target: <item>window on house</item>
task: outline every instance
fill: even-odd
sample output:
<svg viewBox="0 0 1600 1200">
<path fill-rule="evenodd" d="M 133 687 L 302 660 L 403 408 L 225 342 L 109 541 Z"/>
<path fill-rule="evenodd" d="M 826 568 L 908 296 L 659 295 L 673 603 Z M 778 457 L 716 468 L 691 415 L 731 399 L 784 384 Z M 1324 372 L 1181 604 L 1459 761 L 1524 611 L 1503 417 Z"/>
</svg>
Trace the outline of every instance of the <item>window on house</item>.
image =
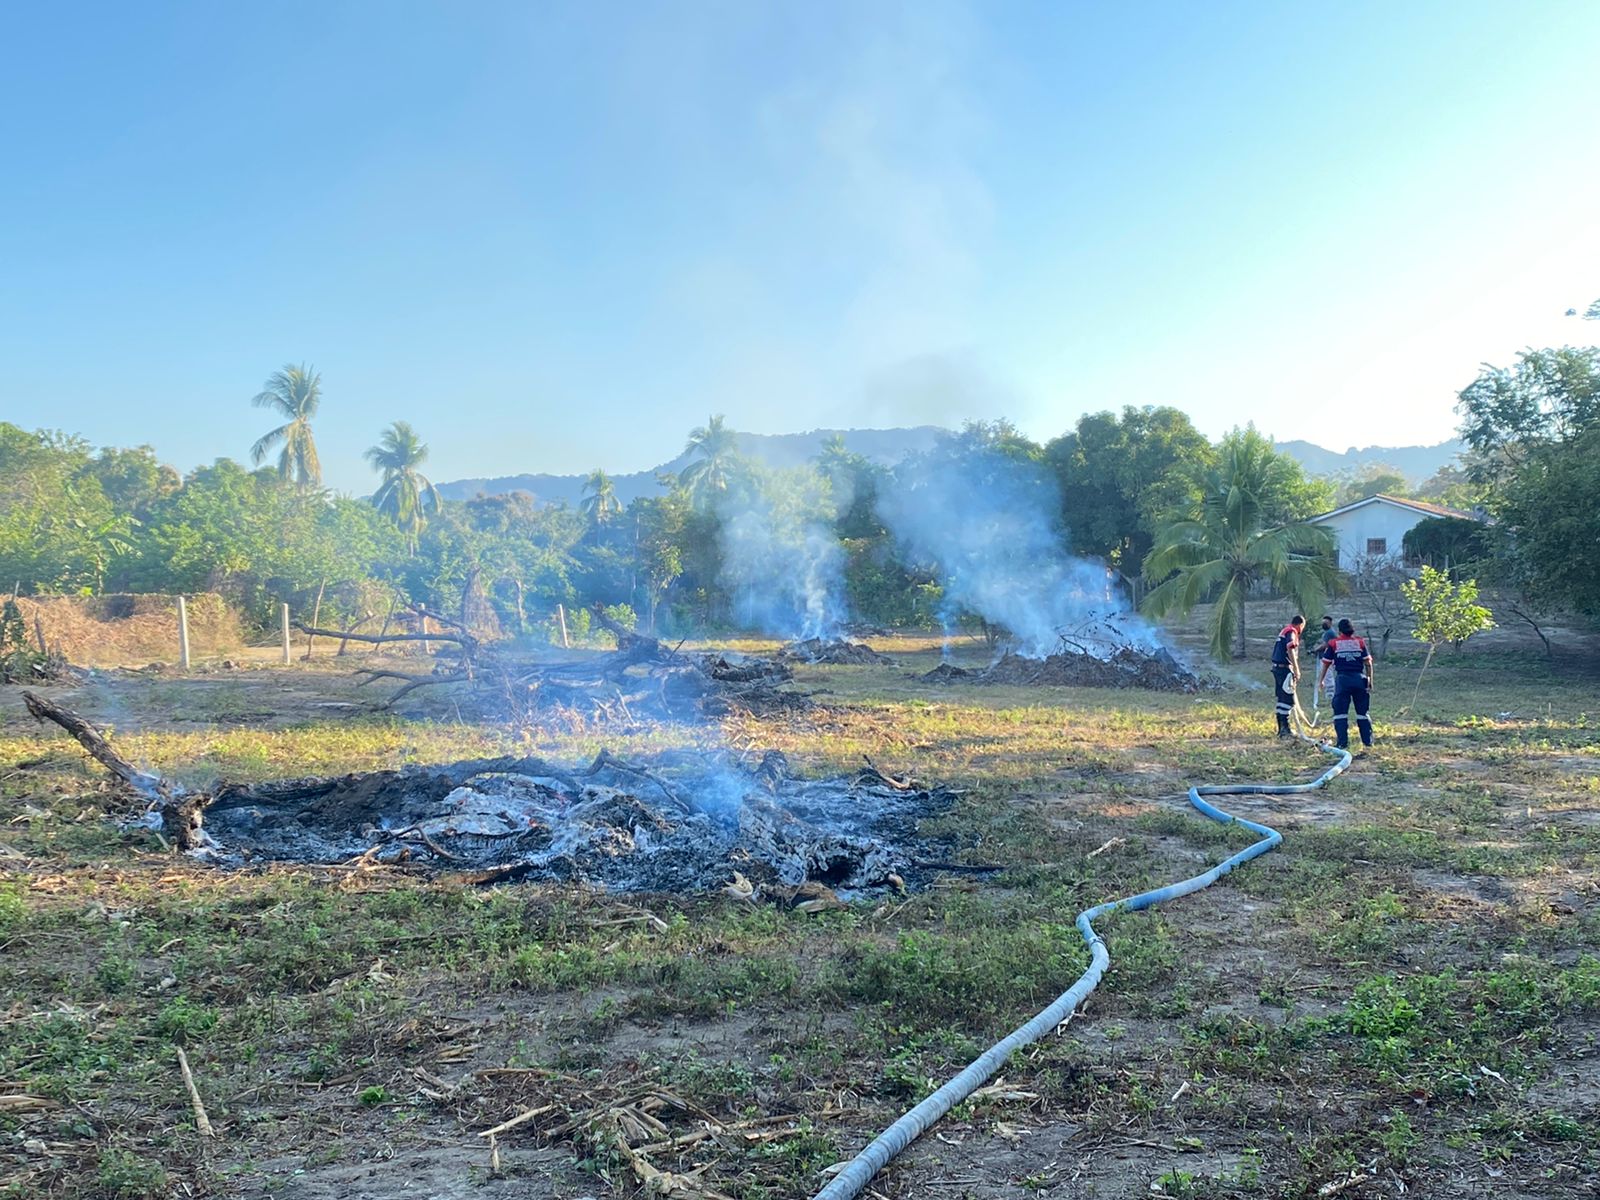
<svg viewBox="0 0 1600 1200">
<path fill-rule="evenodd" d="M 1366 542 L 1366 556 L 1371 557 L 1382 557 L 1387 555 L 1387 540 L 1383 538 L 1369 538 Z"/>
</svg>

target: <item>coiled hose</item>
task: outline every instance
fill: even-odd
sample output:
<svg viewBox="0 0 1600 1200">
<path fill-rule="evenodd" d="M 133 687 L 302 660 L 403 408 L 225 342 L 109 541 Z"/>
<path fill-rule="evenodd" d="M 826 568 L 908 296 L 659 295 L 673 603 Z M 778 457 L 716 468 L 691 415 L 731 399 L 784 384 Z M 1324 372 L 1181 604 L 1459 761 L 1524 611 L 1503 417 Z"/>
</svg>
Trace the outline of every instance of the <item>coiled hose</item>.
<svg viewBox="0 0 1600 1200">
<path fill-rule="evenodd" d="M 949 1081 L 897 1120 L 852 1159 L 817 1194 L 814 1200 L 853 1200 L 882 1168 L 952 1109 L 993 1077 L 1016 1050 L 1045 1036 L 1066 1021 L 1098 985 L 1111 961 L 1104 942 L 1092 924 L 1103 915 L 1146 909 L 1206 888 L 1239 866 L 1276 848 L 1283 836 L 1270 827 L 1235 816 L 1209 803 L 1204 797 L 1227 795 L 1295 795 L 1322 788 L 1352 765 L 1349 752 L 1309 736 L 1315 720 L 1306 718 L 1296 695 L 1293 710 L 1294 736 L 1340 759 L 1311 782 L 1297 784 L 1254 784 L 1191 786 L 1188 791 L 1189 803 L 1207 818 L 1223 824 L 1237 824 L 1261 836 L 1259 840 L 1202 874 L 1141 894 L 1099 904 L 1080 913 L 1075 923 L 1091 954 L 1090 966 L 1070 988 L 1036 1016 L 992 1046 Z"/>
</svg>

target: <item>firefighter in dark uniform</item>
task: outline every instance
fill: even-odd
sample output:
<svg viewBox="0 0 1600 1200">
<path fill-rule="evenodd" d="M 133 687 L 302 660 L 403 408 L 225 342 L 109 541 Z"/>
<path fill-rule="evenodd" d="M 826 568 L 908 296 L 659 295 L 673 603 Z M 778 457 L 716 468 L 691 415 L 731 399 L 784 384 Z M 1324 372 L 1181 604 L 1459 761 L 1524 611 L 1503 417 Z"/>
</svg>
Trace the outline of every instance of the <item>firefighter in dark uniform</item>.
<svg viewBox="0 0 1600 1200">
<path fill-rule="evenodd" d="M 1287 737 L 1291 734 L 1290 719 L 1294 702 L 1294 690 L 1299 680 L 1299 657 L 1300 635 L 1305 623 L 1304 615 L 1296 614 L 1280 632 L 1272 652 L 1272 671 L 1274 683 L 1274 707 L 1278 737 Z"/>
<path fill-rule="evenodd" d="M 1341 749 L 1348 748 L 1349 707 L 1354 704 L 1362 745 L 1368 748 L 1374 743 L 1369 708 L 1373 671 L 1373 660 L 1365 640 L 1355 635 L 1350 619 L 1340 619 L 1337 627 L 1338 635 L 1323 646 L 1318 687 L 1331 670 L 1334 674 L 1335 682 L 1333 701 L 1336 744 Z"/>
</svg>

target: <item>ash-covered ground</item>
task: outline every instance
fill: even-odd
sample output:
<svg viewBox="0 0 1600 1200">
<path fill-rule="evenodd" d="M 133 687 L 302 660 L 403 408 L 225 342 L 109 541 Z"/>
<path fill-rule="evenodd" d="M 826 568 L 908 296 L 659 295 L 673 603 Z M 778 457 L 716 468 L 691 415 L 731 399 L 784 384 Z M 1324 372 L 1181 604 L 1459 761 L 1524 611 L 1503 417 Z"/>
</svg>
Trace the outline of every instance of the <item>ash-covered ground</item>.
<svg viewBox="0 0 1600 1200">
<path fill-rule="evenodd" d="M 955 794 L 943 789 L 918 787 L 867 768 L 854 777 L 808 780 L 791 777 L 782 754 L 771 752 L 753 764 L 716 756 L 686 755 L 648 772 L 603 754 L 586 769 L 568 771 L 536 759 L 503 759 L 221 788 L 204 811 L 204 828 L 212 844 L 207 853 L 224 865 L 279 861 L 331 864 L 356 860 L 423 863 L 450 870 L 486 872 L 486 878 L 574 881 L 620 892 L 691 893 L 730 888 L 793 898 L 804 889 L 843 896 L 915 887 L 937 869 L 949 849 L 918 831 L 922 819 L 947 811 Z"/>
</svg>

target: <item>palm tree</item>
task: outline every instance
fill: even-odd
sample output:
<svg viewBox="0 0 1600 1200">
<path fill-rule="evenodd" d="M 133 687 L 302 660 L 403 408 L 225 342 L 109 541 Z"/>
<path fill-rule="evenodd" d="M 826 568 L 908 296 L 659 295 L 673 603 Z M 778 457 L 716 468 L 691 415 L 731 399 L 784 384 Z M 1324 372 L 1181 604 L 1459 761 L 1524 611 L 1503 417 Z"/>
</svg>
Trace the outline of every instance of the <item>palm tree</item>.
<svg viewBox="0 0 1600 1200">
<path fill-rule="evenodd" d="M 707 425 L 691 431 L 684 453 L 695 457 L 680 473 L 679 480 L 698 508 L 719 494 L 725 493 L 738 476 L 740 469 L 735 433 L 726 428 L 723 415 L 709 417 Z"/>
<path fill-rule="evenodd" d="M 262 436 L 251 448 L 252 462 L 259 466 L 280 442 L 282 447 L 278 462 L 279 477 L 307 489 L 321 487 L 320 464 L 310 424 L 320 405 L 320 374 L 302 365 L 286 365 L 270 377 L 262 391 L 252 398 L 255 407 L 273 409 L 289 419 L 286 423 Z"/>
<path fill-rule="evenodd" d="M 1173 612 L 1186 614 L 1210 596 L 1216 599 L 1208 630 L 1211 653 L 1219 660 L 1227 655 L 1232 633 L 1237 632 L 1236 657 L 1246 654 L 1245 600 L 1252 586 L 1263 581 L 1295 600 L 1303 612 L 1314 612 L 1337 579 L 1330 557 L 1336 541 L 1329 530 L 1301 521 L 1269 528 L 1264 504 L 1282 482 L 1277 457 L 1268 446 L 1264 454 L 1258 439 L 1238 438 L 1224 440 L 1220 465 L 1201 476 L 1202 496 L 1198 510 L 1164 528 L 1142 564 L 1146 580 L 1164 580 L 1148 594 L 1141 608 L 1156 619 Z"/>
<path fill-rule="evenodd" d="M 371 499 L 379 511 L 390 517 L 405 536 L 409 553 L 415 556 L 421 532 L 426 523 L 425 509 L 431 506 L 436 512 L 442 503 L 434 485 L 416 469 L 427 459 L 428 451 L 407 421 L 396 421 L 384 432 L 378 445 L 368 449 L 365 456 L 374 469 L 382 472 L 383 481 Z"/>
<path fill-rule="evenodd" d="M 623 506 L 616 493 L 614 482 L 602 469 L 596 469 L 587 476 L 583 487 L 584 497 L 579 504 L 579 512 L 596 528 L 603 527 L 623 511 Z"/>
</svg>

